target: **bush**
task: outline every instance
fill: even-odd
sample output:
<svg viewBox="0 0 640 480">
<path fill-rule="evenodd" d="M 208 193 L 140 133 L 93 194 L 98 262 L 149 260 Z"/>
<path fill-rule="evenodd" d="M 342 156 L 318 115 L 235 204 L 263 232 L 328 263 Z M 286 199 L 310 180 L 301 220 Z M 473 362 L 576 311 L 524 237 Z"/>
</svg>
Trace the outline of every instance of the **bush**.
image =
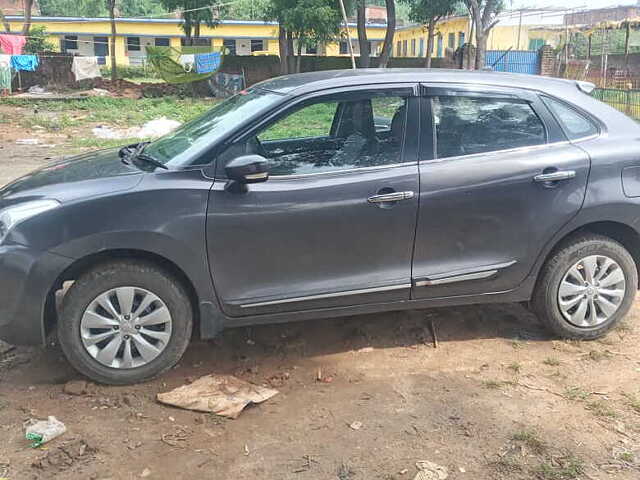
<svg viewBox="0 0 640 480">
<path fill-rule="evenodd" d="M 24 47 L 24 53 L 29 54 L 38 54 L 38 53 L 54 51 L 56 47 L 53 43 L 47 40 L 48 34 L 45 26 L 32 26 L 29 31 L 27 40 Z"/>
</svg>

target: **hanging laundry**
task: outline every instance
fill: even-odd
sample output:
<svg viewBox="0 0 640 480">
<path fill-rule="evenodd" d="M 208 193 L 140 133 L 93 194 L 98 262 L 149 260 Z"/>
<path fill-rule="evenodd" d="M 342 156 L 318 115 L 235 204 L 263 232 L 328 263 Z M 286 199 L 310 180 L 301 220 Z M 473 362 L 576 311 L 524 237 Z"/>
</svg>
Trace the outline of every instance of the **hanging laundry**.
<svg viewBox="0 0 640 480">
<path fill-rule="evenodd" d="M 0 95 L 7 94 L 11 93 L 11 82 L 12 78 L 11 69 L 11 55 L 5 54 L 0 54 Z"/>
<path fill-rule="evenodd" d="M 195 56 L 196 73 L 208 73 L 215 72 L 220 66 L 222 57 L 220 52 L 211 52 L 213 53 L 197 54 Z"/>
<path fill-rule="evenodd" d="M 14 70 L 19 71 L 35 71 L 39 65 L 39 61 L 37 55 L 11 55 L 11 66 Z"/>
<path fill-rule="evenodd" d="M 24 46 L 26 42 L 26 37 L 21 35 L 7 34 L 0 34 L 0 51 L 6 54 L 13 54 L 18 55 L 22 54 Z"/>
<path fill-rule="evenodd" d="M 100 70 L 97 57 L 85 57 L 77 56 L 73 58 L 72 71 L 74 74 L 76 81 L 94 78 L 102 76 Z"/>
<path fill-rule="evenodd" d="M 184 68 L 186 72 L 190 72 L 195 71 L 195 54 L 182 54 L 178 59 L 178 61 Z"/>
</svg>

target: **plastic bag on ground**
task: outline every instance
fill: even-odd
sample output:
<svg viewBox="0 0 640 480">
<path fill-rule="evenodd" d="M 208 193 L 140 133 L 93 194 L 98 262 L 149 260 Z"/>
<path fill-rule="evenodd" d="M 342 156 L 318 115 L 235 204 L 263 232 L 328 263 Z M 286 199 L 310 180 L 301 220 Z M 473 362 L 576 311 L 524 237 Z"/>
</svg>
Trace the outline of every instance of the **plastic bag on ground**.
<svg viewBox="0 0 640 480">
<path fill-rule="evenodd" d="M 35 448 L 61 435 L 66 432 L 66 426 L 53 416 L 49 416 L 47 420 L 39 420 L 31 419 L 25 422 L 25 437 L 32 442 L 31 447 Z"/>
<path fill-rule="evenodd" d="M 420 461 L 415 464 L 418 472 L 414 478 L 414 480 L 444 480 L 448 478 L 448 471 L 446 467 L 439 465 L 429 461 Z"/>
<path fill-rule="evenodd" d="M 237 418 L 243 409 L 250 403 L 262 403 L 280 392 L 274 389 L 254 385 L 229 375 L 208 375 L 202 377 L 190 384 L 179 387 L 169 392 L 157 394 L 157 398 L 159 402 L 185 409 L 212 413 L 231 418 Z"/>
</svg>

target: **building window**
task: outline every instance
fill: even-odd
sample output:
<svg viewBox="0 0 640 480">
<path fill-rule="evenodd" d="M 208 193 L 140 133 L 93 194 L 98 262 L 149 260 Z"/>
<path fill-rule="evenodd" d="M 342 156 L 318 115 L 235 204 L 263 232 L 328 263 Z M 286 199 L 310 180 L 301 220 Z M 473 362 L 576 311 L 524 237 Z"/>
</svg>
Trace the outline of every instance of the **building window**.
<svg viewBox="0 0 640 480">
<path fill-rule="evenodd" d="M 162 47 L 169 47 L 170 45 L 170 39 L 167 37 L 156 37 L 154 41 L 155 46 Z"/>
<path fill-rule="evenodd" d="M 264 41 L 260 39 L 259 40 L 253 39 L 252 38 L 250 49 L 251 47 L 251 52 L 261 51 L 265 50 L 264 45 Z"/>
<path fill-rule="evenodd" d="M 453 51 L 455 48 L 455 39 L 456 41 L 455 33 L 449 33 L 448 36 L 448 48 L 452 49 Z"/>
<path fill-rule="evenodd" d="M 223 42 L 223 46 L 230 56 L 231 55 L 236 55 L 236 40 L 234 39 L 224 39 Z"/>
<path fill-rule="evenodd" d="M 187 39 L 185 38 L 181 38 L 181 44 L 183 47 L 186 46 L 200 46 L 211 47 L 211 39 L 209 38 L 191 38 L 192 44 L 190 45 L 187 44 Z"/>
<path fill-rule="evenodd" d="M 64 37 L 63 50 L 63 51 L 72 50 L 78 50 L 78 36 L 73 36 L 69 35 Z"/>
<path fill-rule="evenodd" d="M 442 57 L 443 55 L 443 38 L 441 34 L 438 34 L 437 39 L 437 52 L 436 56 L 438 57 Z"/>
<path fill-rule="evenodd" d="M 403 56 L 405 56 L 405 58 L 408 54 L 408 40 L 403 40 L 402 46 Z"/>
<path fill-rule="evenodd" d="M 529 40 L 529 50 L 539 50 L 545 44 L 545 40 L 541 38 L 534 38 Z"/>
<path fill-rule="evenodd" d="M 397 41 L 397 56 L 400 57 L 401 55 L 401 41 Z"/>
<path fill-rule="evenodd" d="M 419 52 L 418 56 L 421 57 L 423 57 L 425 53 L 424 50 L 424 38 L 420 38 L 419 41 Z"/>
<path fill-rule="evenodd" d="M 459 47 L 462 47 L 465 43 L 465 32 L 459 32 L 458 35 L 458 43 Z"/>
<path fill-rule="evenodd" d="M 318 49 L 317 44 L 315 45 L 306 47 L 306 53 L 315 55 L 318 53 Z"/>
<path fill-rule="evenodd" d="M 414 56 L 416 55 L 416 39 L 411 39 L 411 55 Z"/>
<path fill-rule="evenodd" d="M 348 52 L 348 45 L 346 41 L 340 41 L 339 48 L 339 53 L 342 54 L 347 54 Z"/>
<path fill-rule="evenodd" d="M 141 50 L 140 37 L 127 37 L 127 51 L 139 51 Z"/>
</svg>

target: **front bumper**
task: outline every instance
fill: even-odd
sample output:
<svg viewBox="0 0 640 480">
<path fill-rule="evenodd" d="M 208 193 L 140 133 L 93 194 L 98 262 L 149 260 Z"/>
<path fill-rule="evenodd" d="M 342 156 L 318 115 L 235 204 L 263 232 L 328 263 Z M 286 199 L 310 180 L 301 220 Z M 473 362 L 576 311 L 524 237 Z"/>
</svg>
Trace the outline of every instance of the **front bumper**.
<svg viewBox="0 0 640 480">
<path fill-rule="evenodd" d="M 37 251 L 21 245 L 0 246 L 0 339 L 15 345 L 32 345 L 43 344 L 45 340 L 45 306 L 48 294 L 61 273 L 72 263 L 73 259 L 46 252 Z"/>
</svg>

